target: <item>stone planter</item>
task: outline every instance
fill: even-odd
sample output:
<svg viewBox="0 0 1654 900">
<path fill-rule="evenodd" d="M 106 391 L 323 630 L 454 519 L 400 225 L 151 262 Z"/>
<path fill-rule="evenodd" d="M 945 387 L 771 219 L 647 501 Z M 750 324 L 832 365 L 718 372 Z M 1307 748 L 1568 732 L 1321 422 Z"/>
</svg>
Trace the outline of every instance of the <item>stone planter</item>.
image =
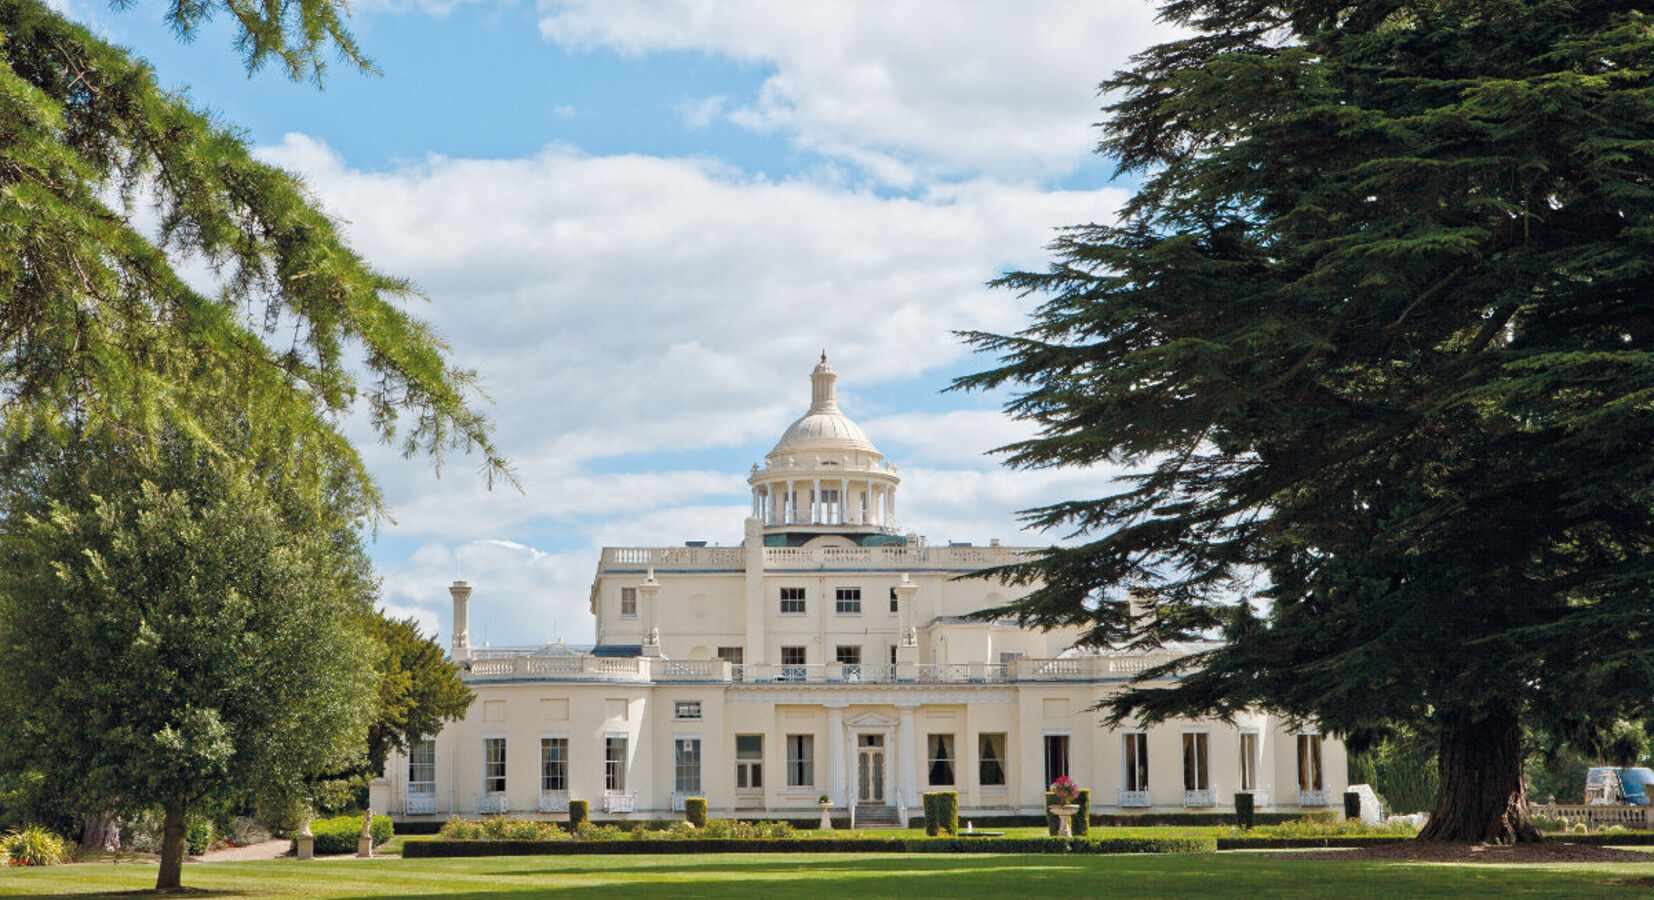
<svg viewBox="0 0 1654 900">
<path fill-rule="evenodd" d="M 310 860 L 314 858 L 314 836 L 310 828 L 309 820 L 307 818 L 294 834 L 295 854 L 296 859 L 303 860 Z"/>
<path fill-rule="evenodd" d="M 1050 812 L 1057 817 L 1058 831 L 1058 837 L 1072 837 L 1072 818 L 1079 810 L 1079 804 L 1054 804 L 1049 807 Z"/>
<path fill-rule="evenodd" d="M 821 813 L 819 825 L 819 830 L 833 830 L 833 825 L 831 819 L 831 812 L 832 804 L 829 802 L 818 803 Z"/>
</svg>

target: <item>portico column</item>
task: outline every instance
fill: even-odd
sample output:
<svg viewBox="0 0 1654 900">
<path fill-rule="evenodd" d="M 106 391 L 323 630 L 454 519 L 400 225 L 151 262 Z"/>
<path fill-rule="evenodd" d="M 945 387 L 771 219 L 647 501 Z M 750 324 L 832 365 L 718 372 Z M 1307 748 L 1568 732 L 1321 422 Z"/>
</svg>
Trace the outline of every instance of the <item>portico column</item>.
<svg viewBox="0 0 1654 900">
<path fill-rule="evenodd" d="M 887 499 L 889 520 L 893 524 L 897 521 L 896 498 L 896 489 L 892 485 L 887 491 Z"/>
<path fill-rule="evenodd" d="M 797 518 L 794 480 L 788 479 L 786 483 L 786 495 L 783 499 L 783 521 L 787 524 L 797 524 Z"/>
<path fill-rule="evenodd" d="M 819 524 L 823 519 L 824 507 L 821 489 L 821 479 L 816 477 L 813 481 L 813 488 L 811 502 L 811 524 Z"/>
<path fill-rule="evenodd" d="M 760 514 L 760 488 L 755 486 L 752 490 L 752 502 L 751 515 L 757 518 Z"/>
<path fill-rule="evenodd" d="M 846 772 L 844 747 L 845 737 L 843 722 L 843 704 L 837 705 L 827 704 L 828 723 L 826 736 L 827 748 L 827 792 L 834 806 L 849 806 L 845 790 Z"/>
<path fill-rule="evenodd" d="M 900 715 L 897 738 L 898 772 L 898 789 L 902 804 L 911 806 L 917 803 L 919 795 L 917 791 L 916 736 L 913 705 L 903 705 L 898 707 Z"/>
<path fill-rule="evenodd" d="M 849 502 L 849 482 L 847 477 L 841 480 L 841 488 L 839 496 L 838 513 L 838 524 L 849 524 L 850 521 L 848 512 Z"/>
</svg>

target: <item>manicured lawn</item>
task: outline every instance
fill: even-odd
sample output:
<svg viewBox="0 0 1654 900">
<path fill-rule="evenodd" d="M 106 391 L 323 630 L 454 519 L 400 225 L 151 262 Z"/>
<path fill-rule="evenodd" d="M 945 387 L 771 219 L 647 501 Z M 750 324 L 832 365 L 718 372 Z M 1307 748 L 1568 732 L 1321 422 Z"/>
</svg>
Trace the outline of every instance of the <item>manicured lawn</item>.
<svg viewBox="0 0 1654 900">
<path fill-rule="evenodd" d="M 469 859 L 219 863 L 186 866 L 184 881 L 197 897 L 256 898 L 396 898 L 443 897 L 469 900 L 529 894 L 559 898 L 674 900 L 693 898 L 788 900 L 854 897 L 944 898 L 1177 897 L 1248 898 L 1468 897 L 1619 897 L 1638 891 L 1613 882 L 1654 875 L 1654 863 L 1522 866 L 1401 864 L 1317 860 L 1312 852 L 1285 859 L 1238 853 L 1201 856 L 823 855 L 744 855 L 600 857 L 525 857 Z M 0 896 L 77 895 L 115 896 L 151 886 L 155 871 L 152 865 L 100 863 L 32 870 L 0 871 Z"/>
</svg>

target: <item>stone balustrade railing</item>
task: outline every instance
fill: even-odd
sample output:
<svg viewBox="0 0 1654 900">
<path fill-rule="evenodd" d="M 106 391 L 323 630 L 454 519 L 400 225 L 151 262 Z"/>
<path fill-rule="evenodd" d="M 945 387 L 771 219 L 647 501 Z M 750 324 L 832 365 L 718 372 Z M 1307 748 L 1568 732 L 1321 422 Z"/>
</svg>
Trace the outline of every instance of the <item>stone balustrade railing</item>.
<svg viewBox="0 0 1654 900">
<path fill-rule="evenodd" d="M 1039 554 L 1039 550 L 998 546 L 886 547 L 765 547 L 763 551 L 765 569 L 811 569 L 857 567 L 872 569 L 943 569 L 976 568 L 1020 562 Z M 740 547 L 684 547 L 616 548 L 603 549 L 600 566 L 603 571 L 655 568 L 663 571 L 692 569 L 738 571 L 745 567 L 745 550 Z"/>
<path fill-rule="evenodd" d="M 1628 828 L 1643 830 L 1654 828 L 1654 807 L 1643 807 L 1627 805 L 1555 804 L 1530 804 L 1532 814 L 1559 821 L 1565 818 L 1571 823 L 1585 823 L 1590 827 L 1601 827 L 1611 825 L 1618 825 Z"/>
<path fill-rule="evenodd" d="M 1004 664 L 977 662 L 964 663 L 762 664 L 735 664 L 719 659 L 681 660 L 652 657 L 539 657 L 525 655 L 507 658 L 476 659 L 469 661 L 465 678 L 470 681 L 513 680 L 593 680 L 647 682 L 700 682 L 754 684 L 943 683 L 1080 682 L 1122 679 L 1174 659 L 1170 656 L 1128 657 L 1082 657 L 1051 659 L 1019 658 Z"/>
</svg>

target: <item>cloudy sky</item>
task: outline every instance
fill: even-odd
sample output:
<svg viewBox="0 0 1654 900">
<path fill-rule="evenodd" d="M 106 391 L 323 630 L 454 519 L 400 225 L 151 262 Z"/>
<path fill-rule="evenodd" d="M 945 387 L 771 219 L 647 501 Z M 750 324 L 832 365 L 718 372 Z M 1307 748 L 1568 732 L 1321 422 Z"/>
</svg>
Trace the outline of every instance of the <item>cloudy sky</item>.
<svg viewBox="0 0 1654 900">
<path fill-rule="evenodd" d="M 472 460 L 454 458 L 438 474 L 381 448 L 370 451 L 396 516 L 373 544 L 387 606 L 448 637 L 447 583 L 461 575 L 474 584 L 472 639 L 507 645 L 593 638 L 585 601 L 601 547 L 738 542 L 749 501 L 744 475 L 809 402 L 808 373 L 824 347 L 840 374 L 840 404 L 902 470 L 901 524 L 935 542 L 1047 543 L 1061 536 L 1019 533 L 1015 510 L 1106 488 L 1106 472 L 1008 472 L 984 452 L 1024 433 L 997 411 L 1003 397 L 939 393 L 954 377 L 986 366 L 951 334 L 958 329 L 1016 330 L 1032 303 L 984 285 L 1003 270 L 1041 266 L 1055 226 L 1110 219 L 1131 185 L 1111 182 L 1113 165 L 1093 154 L 1099 81 L 1166 33 L 1137 0 L 882 1 L 370 0 L 358 3 L 352 27 L 383 77 L 333 69 L 321 91 L 266 70 L 247 78 L 223 28 L 178 44 L 148 2 L 116 14 L 92 0 L 70 0 L 72 13 L 152 61 L 161 80 L 245 131 L 265 159 L 297 171 L 375 266 L 412 279 L 431 299 L 426 315 L 489 389 L 499 445 L 515 463 L 525 490 L 487 489 Z"/>
</svg>

